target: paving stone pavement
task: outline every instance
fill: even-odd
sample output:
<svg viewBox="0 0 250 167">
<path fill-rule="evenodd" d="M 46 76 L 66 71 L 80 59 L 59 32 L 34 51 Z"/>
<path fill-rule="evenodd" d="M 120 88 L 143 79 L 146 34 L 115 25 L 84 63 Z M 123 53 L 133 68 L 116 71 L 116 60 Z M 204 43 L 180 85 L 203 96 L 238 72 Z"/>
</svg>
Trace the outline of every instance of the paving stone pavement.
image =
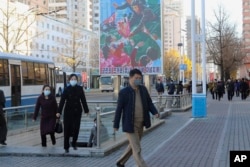
<svg viewBox="0 0 250 167">
<path fill-rule="evenodd" d="M 229 167 L 229 154 L 230 150 L 250 150 L 250 110 L 249 112 L 250 106 L 249 99 L 243 101 L 238 97 L 234 97 L 233 101 L 227 101 L 226 96 L 220 101 L 212 100 L 210 94 L 208 94 L 207 107 L 207 117 L 203 118 L 192 118 L 192 114 L 191 110 L 186 112 L 174 112 L 171 116 L 166 118 L 165 123 L 144 136 L 142 140 L 142 153 L 149 167 Z M 60 167 L 68 167 L 72 166 L 77 167 L 115 167 L 115 161 L 123 152 L 126 146 L 124 146 L 108 155 L 103 157 L 40 157 L 29 155 L 31 156 L 0 156 L 0 167 L 43 167 L 47 166 Z M 131 167 L 135 166 L 132 156 L 126 164 L 126 167 Z"/>
</svg>

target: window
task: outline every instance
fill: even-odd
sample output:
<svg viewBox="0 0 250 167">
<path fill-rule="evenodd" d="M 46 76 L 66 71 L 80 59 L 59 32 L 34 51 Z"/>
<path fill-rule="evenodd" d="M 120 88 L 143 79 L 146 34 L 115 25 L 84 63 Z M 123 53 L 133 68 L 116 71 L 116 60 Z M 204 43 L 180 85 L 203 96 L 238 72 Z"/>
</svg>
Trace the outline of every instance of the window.
<svg viewBox="0 0 250 167">
<path fill-rule="evenodd" d="M 23 81 L 23 85 L 34 85 L 34 70 L 33 63 L 31 62 L 22 62 L 22 71 Z"/>
<path fill-rule="evenodd" d="M 47 66 L 46 64 L 38 63 L 34 63 L 35 77 L 35 84 L 38 85 L 43 85 L 47 83 L 47 76 L 46 78 L 47 75 L 46 65 Z"/>
<path fill-rule="evenodd" d="M 26 85 L 42 85 L 46 84 L 48 80 L 46 76 L 47 76 L 47 64 L 40 63 L 26 62 L 22 62 L 22 66 L 23 84 Z"/>
<path fill-rule="evenodd" d="M 9 74 L 8 65 L 8 61 L 3 59 L 0 59 L 0 86 L 9 86 Z"/>
<path fill-rule="evenodd" d="M 30 44 L 30 48 L 33 49 L 33 45 L 31 41 Z"/>
</svg>

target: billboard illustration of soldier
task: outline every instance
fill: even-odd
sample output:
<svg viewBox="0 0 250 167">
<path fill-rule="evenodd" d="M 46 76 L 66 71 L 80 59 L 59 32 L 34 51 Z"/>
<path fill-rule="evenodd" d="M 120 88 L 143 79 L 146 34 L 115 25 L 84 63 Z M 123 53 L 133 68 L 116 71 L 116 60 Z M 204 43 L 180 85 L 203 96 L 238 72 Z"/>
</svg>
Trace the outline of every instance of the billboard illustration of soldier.
<svg viewBox="0 0 250 167">
<path fill-rule="evenodd" d="M 161 7 L 160 0 L 102 0 L 100 6 L 103 6 L 100 10 L 100 18 L 101 22 L 100 29 L 100 75 L 107 74 L 111 75 L 115 74 L 119 75 L 126 74 L 133 68 L 138 68 L 145 74 L 157 74 L 162 73 L 162 61 L 161 50 L 162 46 L 161 31 Z"/>
</svg>

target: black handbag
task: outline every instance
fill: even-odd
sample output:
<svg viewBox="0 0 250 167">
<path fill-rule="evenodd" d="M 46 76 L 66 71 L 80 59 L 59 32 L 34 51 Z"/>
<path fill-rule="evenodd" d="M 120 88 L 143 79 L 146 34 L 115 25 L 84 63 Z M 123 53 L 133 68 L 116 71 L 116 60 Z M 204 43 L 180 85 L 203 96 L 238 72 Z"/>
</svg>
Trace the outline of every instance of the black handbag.
<svg viewBox="0 0 250 167">
<path fill-rule="evenodd" d="M 63 125 L 61 120 L 59 119 L 57 119 L 56 122 L 55 129 L 55 133 L 62 133 L 63 131 Z"/>
</svg>

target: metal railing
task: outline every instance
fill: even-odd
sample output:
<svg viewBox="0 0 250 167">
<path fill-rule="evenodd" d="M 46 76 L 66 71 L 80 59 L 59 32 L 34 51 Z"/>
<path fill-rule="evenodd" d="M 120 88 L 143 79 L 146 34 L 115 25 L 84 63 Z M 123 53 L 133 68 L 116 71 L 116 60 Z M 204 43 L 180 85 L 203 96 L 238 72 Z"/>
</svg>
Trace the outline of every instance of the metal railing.
<svg viewBox="0 0 250 167">
<path fill-rule="evenodd" d="M 113 127 L 113 122 L 115 111 L 117 105 L 117 101 L 87 101 L 89 109 L 89 114 L 87 117 L 83 112 L 78 139 L 79 145 L 83 143 L 83 147 L 86 147 L 89 141 L 90 134 L 92 129 L 94 125 L 94 119 L 97 118 L 97 144 L 96 148 L 101 148 L 103 143 L 108 142 L 112 142 L 118 140 L 123 134 L 121 128 L 116 132 L 114 132 Z M 10 107 L 4 109 L 6 115 L 7 125 L 9 132 L 14 133 L 21 133 L 33 129 L 39 129 L 40 121 L 33 122 L 32 120 L 34 111 L 35 105 L 28 105 L 26 106 Z M 180 110 L 191 106 L 191 94 L 183 94 L 185 95 L 161 96 L 152 96 L 153 102 L 160 112 L 165 109 Z M 157 123 L 160 119 L 156 119 L 152 116 L 151 118 L 152 124 Z M 41 119 L 38 116 L 37 120 Z"/>
<path fill-rule="evenodd" d="M 191 108 L 192 104 L 192 95 L 190 94 L 181 94 L 177 95 L 170 95 L 152 96 L 152 97 L 156 102 L 157 100 L 157 109 L 161 112 L 165 110 L 163 109 L 166 109 L 174 111 L 183 111 L 188 109 Z"/>
</svg>

